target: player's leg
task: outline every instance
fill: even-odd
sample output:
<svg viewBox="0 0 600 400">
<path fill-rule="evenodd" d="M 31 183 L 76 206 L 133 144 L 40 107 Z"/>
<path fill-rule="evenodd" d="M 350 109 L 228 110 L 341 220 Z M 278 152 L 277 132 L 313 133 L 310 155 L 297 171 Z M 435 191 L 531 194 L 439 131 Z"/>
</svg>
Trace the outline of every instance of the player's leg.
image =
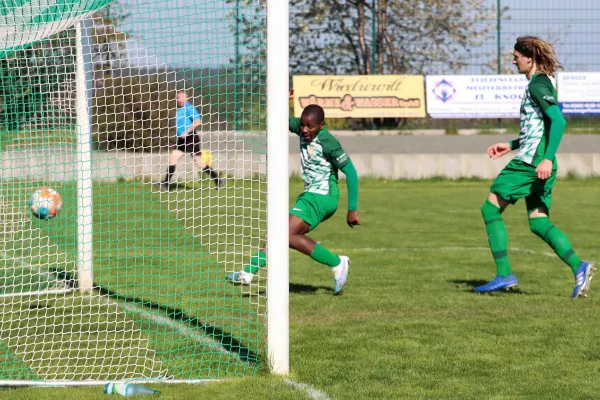
<svg viewBox="0 0 600 400">
<path fill-rule="evenodd" d="M 309 224 L 298 216 L 289 214 L 289 247 L 309 256 L 316 261 L 331 268 L 334 276 L 334 286 L 335 284 L 334 294 L 336 295 L 341 293 L 347 281 L 350 262 L 349 258 L 345 256 L 340 256 L 332 252 L 306 235 L 311 230 Z"/>
<path fill-rule="evenodd" d="M 223 186 L 223 181 L 219 177 L 217 173 L 206 163 L 202 157 L 201 139 L 199 135 L 195 134 L 191 134 L 186 139 L 186 152 L 192 156 L 193 160 L 198 168 L 202 171 L 200 174 L 204 173 L 208 174 L 215 183 L 217 190 Z"/>
<path fill-rule="evenodd" d="M 309 256 L 318 262 L 333 268 L 340 264 L 340 257 L 336 254 L 331 252 L 321 245 L 317 243 L 311 238 L 305 235 L 311 230 L 311 228 L 308 223 L 296 215 L 290 214 L 289 217 L 289 247 Z"/>
<path fill-rule="evenodd" d="M 488 237 L 488 241 L 497 269 L 497 276 L 506 277 L 512 274 L 512 270 L 508 258 L 508 236 L 505 224 L 502 217 L 503 212 L 510 203 L 494 193 L 489 193 L 488 197 L 481 209 L 482 216 L 485 224 Z"/>
<path fill-rule="evenodd" d="M 309 256 L 319 263 L 326 265 L 332 268 L 339 266 L 342 262 L 341 258 L 336 254 L 331 252 L 321 245 L 316 242 L 306 235 L 311 229 L 310 225 L 300 217 L 290 214 L 289 217 L 289 247 Z M 260 268 L 266 265 L 266 243 L 263 249 L 262 249 L 251 258 L 250 264 L 246 265 L 242 271 L 235 272 L 227 276 L 227 280 L 237 283 L 248 284 L 252 282 L 253 276 L 257 273 Z M 297 202 L 295 209 L 300 209 Z"/>
<path fill-rule="evenodd" d="M 335 285 L 334 294 L 340 294 L 346 284 L 348 277 L 348 272 L 350 265 L 349 257 L 337 255 L 305 235 L 309 232 L 314 229 L 322 222 L 328 219 L 334 214 L 337 209 L 338 199 L 328 196 L 310 193 L 303 193 L 298 198 L 294 206 L 290 209 L 289 224 L 289 247 L 309 256 L 316 261 L 331 268 L 334 276 L 334 283 Z"/>
<path fill-rule="evenodd" d="M 319 263 L 326 265 L 333 269 L 342 266 L 336 270 L 339 275 L 345 275 L 347 278 L 347 265 L 341 257 L 322 246 L 306 235 L 311 229 L 311 225 L 302 218 L 315 222 L 314 215 L 307 214 L 302 217 L 290 214 L 289 217 L 289 247 L 309 256 Z M 262 249 L 251 258 L 250 264 L 246 265 L 242 271 L 232 273 L 227 276 L 227 280 L 235 283 L 246 284 L 250 284 L 254 276 L 260 268 L 266 265 L 266 243 L 263 249 Z M 300 207 L 297 202 L 294 208 L 298 210 L 307 208 L 306 204 Z"/>
<path fill-rule="evenodd" d="M 259 251 L 252 255 L 249 264 L 244 266 L 243 271 L 252 274 L 256 274 L 260 268 L 265 267 L 267 258 L 266 251 L 266 242 Z"/>
<path fill-rule="evenodd" d="M 490 292 L 515 286 L 518 282 L 515 276 L 513 275 L 508 256 L 508 237 L 506 227 L 502 217 L 502 213 L 510 203 L 495 193 L 491 192 L 481 208 L 482 215 L 485 225 L 490 249 L 496 265 L 497 271 L 495 279 L 484 285 L 475 288 L 475 292 Z"/>
<path fill-rule="evenodd" d="M 224 182 L 219 176 L 217 172 L 209 165 L 205 161 L 202 157 L 201 151 L 194 154 L 193 159 L 197 167 L 204 173 L 210 176 L 215 183 L 216 188 L 222 188 L 224 183 Z"/>
<path fill-rule="evenodd" d="M 169 189 L 171 181 L 176 169 L 177 164 L 179 161 L 185 154 L 183 151 L 178 148 L 172 151 L 169 158 L 169 163 L 168 167 L 167 172 L 164 179 L 160 184 L 160 188 L 165 190 Z"/>
<path fill-rule="evenodd" d="M 266 242 L 261 249 L 251 257 L 249 264 L 245 265 L 241 271 L 231 273 L 225 278 L 232 283 L 249 284 L 252 282 L 254 276 L 260 269 L 266 265 Z"/>
<path fill-rule="evenodd" d="M 333 215 L 337 208 L 337 199 L 326 196 L 303 193 L 298 198 L 295 205 L 290 209 L 289 220 L 289 247 L 309 256 L 318 262 L 331 268 L 334 276 L 335 289 L 334 294 L 340 294 L 347 281 L 350 262 L 348 257 L 335 254 L 310 238 L 306 234 Z M 234 283 L 250 284 L 255 273 L 266 264 L 266 245 L 251 258 L 250 264 L 246 265 L 242 271 L 231 273 L 226 279 Z"/>
<path fill-rule="evenodd" d="M 592 263 L 582 261 L 578 255 L 574 250 L 568 238 L 560 229 L 550 222 L 549 217 L 549 213 L 552 195 L 551 190 L 554 183 L 555 176 L 553 175 L 547 182 L 546 191 L 538 194 L 534 194 L 526 198 L 527 211 L 528 213 L 530 230 L 548 244 L 561 259 L 564 262 L 571 268 L 575 278 L 575 286 L 572 294 L 572 298 L 576 298 L 582 296 L 586 297 L 590 287 L 590 282 L 596 269 Z"/>
<path fill-rule="evenodd" d="M 516 286 L 518 282 L 511 269 L 508 256 L 508 236 L 502 214 L 508 205 L 529 194 L 529 187 L 536 178 L 530 175 L 530 171 L 523 163 L 513 159 L 500 173 L 490 188 L 490 193 L 481 208 L 481 212 L 485 225 L 491 252 L 496 265 L 497 273 L 495 278 L 486 284 L 475 288 L 475 292 L 489 292 Z"/>
</svg>

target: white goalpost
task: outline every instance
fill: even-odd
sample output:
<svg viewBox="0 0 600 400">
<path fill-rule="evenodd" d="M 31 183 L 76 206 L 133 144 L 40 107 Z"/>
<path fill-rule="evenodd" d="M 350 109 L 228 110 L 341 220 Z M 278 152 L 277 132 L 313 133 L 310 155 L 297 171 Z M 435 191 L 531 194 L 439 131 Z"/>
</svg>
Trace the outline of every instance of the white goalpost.
<svg viewBox="0 0 600 400">
<path fill-rule="evenodd" d="M 288 374 L 289 370 L 289 258 L 288 254 L 289 232 L 288 213 L 289 179 L 288 165 L 289 153 L 288 124 L 289 109 L 288 105 L 289 69 L 288 64 L 289 6 L 287 1 L 269 0 L 268 4 L 267 55 L 267 119 L 268 163 L 267 176 L 268 240 L 267 254 L 268 274 L 267 314 L 268 324 L 268 351 L 271 369 L 276 374 Z"/>
<path fill-rule="evenodd" d="M 90 41 L 92 37 L 92 18 L 87 18 L 76 24 L 76 120 L 78 129 L 77 136 L 77 165 L 76 169 L 77 173 L 77 273 L 78 287 L 81 293 L 90 294 L 93 288 L 93 268 L 92 237 L 93 229 L 92 178 L 91 117 L 90 113 L 93 91 L 93 67 Z"/>
</svg>

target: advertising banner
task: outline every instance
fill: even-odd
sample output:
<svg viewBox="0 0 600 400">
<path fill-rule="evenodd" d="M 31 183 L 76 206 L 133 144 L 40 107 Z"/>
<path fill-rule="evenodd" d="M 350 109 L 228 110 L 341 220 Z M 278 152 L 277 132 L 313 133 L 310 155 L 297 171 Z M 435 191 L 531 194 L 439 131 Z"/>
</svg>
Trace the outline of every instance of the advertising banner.
<svg viewBox="0 0 600 400">
<path fill-rule="evenodd" d="M 310 76 L 293 76 L 294 100 L 294 115 L 299 118 L 303 109 L 310 104 L 320 105 L 324 109 L 326 118 L 344 118 L 348 117 L 357 118 L 382 117 L 425 118 L 424 83 L 423 76 L 417 75 L 372 75 L 350 76 L 333 76 L 311 75 Z"/>
<path fill-rule="evenodd" d="M 600 73 L 583 72 L 579 73 L 559 73 L 557 77 L 559 106 L 565 115 L 571 114 L 600 115 Z"/>
<path fill-rule="evenodd" d="M 434 118 L 519 118 L 520 104 L 528 82 L 524 75 L 432 75 L 426 77 L 427 113 Z"/>
</svg>

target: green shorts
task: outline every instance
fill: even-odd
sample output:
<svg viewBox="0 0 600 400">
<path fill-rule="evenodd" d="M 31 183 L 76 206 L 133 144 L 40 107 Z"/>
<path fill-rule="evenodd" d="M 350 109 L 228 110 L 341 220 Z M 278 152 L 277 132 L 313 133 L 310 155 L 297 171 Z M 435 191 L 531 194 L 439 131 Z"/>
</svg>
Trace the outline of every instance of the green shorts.
<svg viewBox="0 0 600 400">
<path fill-rule="evenodd" d="M 551 176 L 546 180 L 540 180 L 537 176 L 536 167 L 535 167 L 520 160 L 512 159 L 500 173 L 491 186 L 490 192 L 494 193 L 503 199 L 513 204 L 521 198 L 525 198 L 528 215 L 543 205 L 549 214 L 551 206 L 552 196 L 552 190 L 555 184 L 557 171 L 557 163 L 555 159 Z"/>
<path fill-rule="evenodd" d="M 337 209 L 338 203 L 338 198 L 309 192 L 304 192 L 297 197 L 295 205 L 290 209 L 289 214 L 297 216 L 308 224 L 311 231 L 315 228 L 322 222 L 333 216 Z"/>
</svg>

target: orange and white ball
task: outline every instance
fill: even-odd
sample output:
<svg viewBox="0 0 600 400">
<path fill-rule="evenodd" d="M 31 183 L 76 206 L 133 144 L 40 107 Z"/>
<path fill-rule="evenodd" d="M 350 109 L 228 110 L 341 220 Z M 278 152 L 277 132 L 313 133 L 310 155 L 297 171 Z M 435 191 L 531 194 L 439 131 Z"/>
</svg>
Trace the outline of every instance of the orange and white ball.
<svg viewBox="0 0 600 400">
<path fill-rule="evenodd" d="M 63 204 L 60 194 L 52 188 L 46 187 L 42 187 L 34 192 L 31 196 L 29 202 L 30 208 L 33 215 L 40 219 L 51 219 L 55 217 L 61 209 Z"/>
</svg>

